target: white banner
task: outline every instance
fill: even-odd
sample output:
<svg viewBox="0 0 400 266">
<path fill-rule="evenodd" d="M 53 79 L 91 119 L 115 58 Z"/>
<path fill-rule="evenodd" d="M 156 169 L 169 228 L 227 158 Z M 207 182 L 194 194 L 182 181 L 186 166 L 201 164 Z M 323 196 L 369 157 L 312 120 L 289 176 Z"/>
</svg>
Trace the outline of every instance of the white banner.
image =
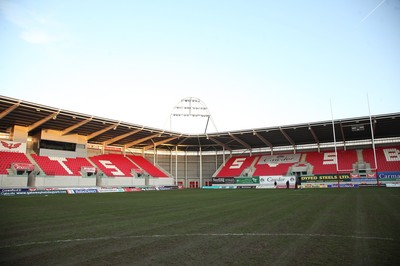
<svg viewBox="0 0 400 266">
<path fill-rule="evenodd" d="M 83 166 L 81 168 L 82 173 L 83 172 L 90 173 L 94 173 L 96 172 L 96 168 L 95 167 Z"/>
<path fill-rule="evenodd" d="M 267 188 L 286 188 L 286 182 L 289 181 L 289 184 L 290 188 L 296 187 L 295 186 L 296 178 L 293 176 L 260 176 L 260 185 L 261 185 Z"/>
<path fill-rule="evenodd" d="M 269 155 L 261 156 L 257 164 L 267 164 L 270 166 L 275 166 L 279 164 L 288 163 L 295 163 L 299 162 L 301 154 L 283 154 L 281 155 Z"/>
<path fill-rule="evenodd" d="M 0 143 L 0 151 L 13 152 L 26 153 L 26 143 L 10 141 L 1 140 Z"/>
</svg>

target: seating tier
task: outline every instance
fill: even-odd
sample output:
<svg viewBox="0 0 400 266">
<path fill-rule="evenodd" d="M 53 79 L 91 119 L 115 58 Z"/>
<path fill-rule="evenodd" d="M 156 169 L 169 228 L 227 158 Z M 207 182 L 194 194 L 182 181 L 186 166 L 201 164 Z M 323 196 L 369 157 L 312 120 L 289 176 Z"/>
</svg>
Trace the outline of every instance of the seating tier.
<svg viewBox="0 0 400 266">
<path fill-rule="evenodd" d="M 299 162 L 301 158 L 301 154 L 295 154 L 291 153 L 289 154 L 267 155 L 259 156 L 259 157 L 255 166 L 256 169 L 253 174 L 255 176 L 266 176 L 270 175 L 279 176 L 283 176 L 287 175 L 289 168 L 293 165 Z"/>
<path fill-rule="evenodd" d="M 85 166 L 92 167 L 92 164 L 85 158 L 67 158 L 57 157 L 39 156 L 32 153 L 32 157 L 44 172 L 46 175 L 55 176 L 77 176 L 81 175 L 80 173 L 81 167 Z"/>
<path fill-rule="evenodd" d="M 307 152 L 306 155 L 305 161 L 313 165 L 313 174 L 335 174 L 339 171 L 340 172 L 348 172 L 348 173 L 352 172 L 353 164 L 358 161 L 357 154 L 356 150 L 337 150 L 337 157 L 338 167 L 336 167 L 336 156 L 335 151 L 331 151 L 317 152 Z"/>
<path fill-rule="evenodd" d="M 287 175 L 290 167 L 299 162 L 300 164 L 300 158 L 303 158 L 301 163 L 310 163 L 313 167 L 313 174 L 336 174 L 337 172 L 335 151 L 327 151 L 323 152 L 310 152 L 297 154 L 298 158 L 292 154 L 280 154 L 270 158 L 271 162 L 263 163 L 260 162 L 264 156 L 257 155 L 248 157 L 240 156 L 230 158 L 224 167 L 223 166 L 217 176 L 218 177 L 237 177 L 241 175 L 244 169 L 248 167 L 254 162 L 255 170 L 252 175 L 255 176 L 266 176 L 271 175 L 278 176 Z M 337 153 L 337 158 L 339 171 L 343 171 L 352 172 L 353 166 L 358 160 L 357 154 L 356 150 L 339 150 Z"/>
<path fill-rule="evenodd" d="M 240 176 L 240 175 L 243 171 L 245 169 L 251 165 L 256 158 L 257 157 L 251 156 L 240 156 L 236 157 L 231 157 L 222 168 L 217 175 L 217 177 L 233 177 Z"/>
<path fill-rule="evenodd" d="M 127 158 L 122 155 L 118 154 L 105 154 L 101 155 L 90 157 L 90 159 L 98 168 L 102 170 L 105 175 L 112 177 L 132 177 L 131 171 L 138 168 L 134 163 Z"/>
<path fill-rule="evenodd" d="M 8 174 L 7 168 L 8 169 L 10 169 L 13 162 L 14 163 L 31 163 L 27 157 L 24 153 L 16 152 L 10 152 L 0 151 L 0 174 Z"/>
<path fill-rule="evenodd" d="M 369 163 L 372 169 L 378 168 L 378 172 L 400 172 L 400 146 L 396 146 L 392 147 L 380 147 L 375 149 L 376 153 L 376 157 L 377 167 L 375 165 L 375 158 L 374 154 L 373 149 L 367 149 L 363 150 L 363 157 L 365 162 Z"/>
<path fill-rule="evenodd" d="M 132 160 L 135 164 L 145 171 L 150 175 L 153 177 L 168 177 L 164 172 L 159 169 L 145 158 L 142 156 L 128 155 L 127 157 Z"/>
</svg>

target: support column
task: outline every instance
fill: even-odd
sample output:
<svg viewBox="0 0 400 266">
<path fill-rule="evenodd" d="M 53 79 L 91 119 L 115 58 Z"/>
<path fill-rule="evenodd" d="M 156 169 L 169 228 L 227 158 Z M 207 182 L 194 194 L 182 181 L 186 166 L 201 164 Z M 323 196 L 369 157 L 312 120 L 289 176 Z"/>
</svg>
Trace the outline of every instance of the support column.
<svg viewBox="0 0 400 266">
<path fill-rule="evenodd" d="M 215 171 L 213 172 L 217 171 L 218 167 L 218 152 L 216 149 L 215 153 L 216 151 L 215 162 Z"/>
<path fill-rule="evenodd" d="M 185 151 L 185 188 L 189 187 L 188 186 L 188 169 L 187 171 L 188 167 L 188 164 L 187 151 Z"/>
<path fill-rule="evenodd" d="M 200 145 L 199 149 L 200 161 L 200 182 L 199 187 L 202 188 L 203 173 L 202 164 L 202 150 Z"/>
<path fill-rule="evenodd" d="M 153 152 L 153 164 L 156 165 L 156 158 L 157 152 L 156 145 L 154 145 Z"/>
<path fill-rule="evenodd" d="M 223 164 L 225 167 L 226 160 L 225 153 L 225 149 L 223 146 Z"/>
<path fill-rule="evenodd" d="M 176 145 L 175 152 L 175 185 L 178 185 L 178 148 Z"/>
</svg>

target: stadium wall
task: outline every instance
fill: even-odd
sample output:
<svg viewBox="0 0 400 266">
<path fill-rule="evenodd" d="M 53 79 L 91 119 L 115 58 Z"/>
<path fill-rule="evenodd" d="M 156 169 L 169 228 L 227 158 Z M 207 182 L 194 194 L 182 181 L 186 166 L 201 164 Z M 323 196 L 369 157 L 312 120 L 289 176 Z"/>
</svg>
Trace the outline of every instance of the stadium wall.
<svg viewBox="0 0 400 266">
<path fill-rule="evenodd" d="M 38 175 L 40 176 L 36 176 L 35 185 L 35 187 L 91 187 L 96 186 L 96 177 L 94 176 L 89 177 L 75 176 L 42 176 Z"/>
<path fill-rule="evenodd" d="M 0 175 L 0 187 L 3 188 L 16 188 L 27 187 L 28 179 L 28 175 Z"/>
<path fill-rule="evenodd" d="M 223 162 L 223 157 L 220 155 L 201 155 L 201 160 L 199 154 L 192 154 L 180 155 L 176 156 L 173 154 L 169 156 L 161 156 L 158 161 L 158 165 L 167 171 L 173 176 L 177 178 L 178 183 L 186 187 L 189 187 L 190 182 L 200 181 L 200 175 L 202 178 L 202 182 L 204 186 L 206 181 L 212 181 L 212 176 L 218 168 Z"/>
</svg>

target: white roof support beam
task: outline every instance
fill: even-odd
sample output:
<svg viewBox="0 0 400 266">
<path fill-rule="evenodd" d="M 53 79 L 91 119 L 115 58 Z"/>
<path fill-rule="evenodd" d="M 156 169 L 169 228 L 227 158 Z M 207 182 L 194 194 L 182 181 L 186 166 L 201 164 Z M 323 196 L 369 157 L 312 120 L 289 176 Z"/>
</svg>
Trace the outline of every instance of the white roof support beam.
<svg viewBox="0 0 400 266">
<path fill-rule="evenodd" d="M 132 135 L 137 133 L 141 131 L 141 129 L 136 129 L 138 130 L 131 131 L 122 135 L 120 135 L 116 137 L 111 139 L 104 142 L 103 141 L 103 145 L 108 145 L 118 141 Z"/>
<path fill-rule="evenodd" d="M 279 128 L 279 129 L 282 134 L 286 139 L 293 147 L 294 151 L 296 150 L 294 141 L 290 138 L 284 130 L 280 127 Z"/>
<path fill-rule="evenodd" d="M 343 140 L 344 150 L 346 150 L 346 141 L 344 132 L 343 127 L 343 125 L 341 121 L 339 124 L 341 132 L 341 133 Z"/>
<path fill-rule="evenodd" d="M 234 140 L 238 142 L 246 148 L 251 152 L 252 149 L 250 145 L 245 142 L 237 137 L 231 133 L 229 133 L 230 137 L 234 139 Z"/>
<path fill-rule="evenodd" d="M 217 144 L 221 146 L 226 150 L 228 150 L 232 152 L 232 149 L 228 146 L 212 137 L 208 137 L 208 138 Z"/>
<path fill-rule="evenodd" d="M 119 123 L 117 123 L 112 125 L 111 125 L 101 130 L 97 131 L 93 133 L 88 136 L 87 135 L 87 140 L 89 140 L 101 134 L 103 134 L 103 133 L 113 129 L 119 125 Z"/>
<path fill-rule="evenodd" d="M 89 122 L 94 118 L 92 117 L 90 118 L 89 118 L 85 120 L 83 120 L 80 122 L 67 128 L 62 131 L 62 135 L 65 135 L 74 130 L 80 127 Z"/>
<path fill-rule="evenodd" d="M 253 132 L 253 134 L 259 138 L 263 143 L 270 147 L 271 151 L 273 150 L 273 145 L 267 140 L 257 132 Z"/>
<path fill-rule="evenodd" d="M 28 132 L 31 131 L 36 128 L 45 123 L 49 120 L 52 119 L 56 119 L 56 117 L 59 113 L 59 111 L 57 112 L 55 112 L 40 120 L 36 122 L 28 127 Z"/>
<path fill-rule="evenodd" d="M 308 125 L 308 128 L 310 132 L 314 139 L 314 140 L 317 144 L 318 148 L 318 152 L 320 152 L 320 143 L 318 138 L 315 132 L 311 126 L 312 125 Z"/>
<path fill-rule="evenodd" d="M 161 135 L 159 134 L 161 133 L 156 133 L 158 134 L 155 134 L 139 139 L 135 141 L 133 141 L 124 145 L 125 149 L 126 149 L 134 145 L 136 145 L 146 141 L 150 139 L 154 138 Z"/>
<path fill-rule="evenodd" d="M 19 102 L 11 106 L 2 112 L 0 114 L 0 119 L 1 119 L 10 113 L 14 110 L 19 106 L 21 101 L 19 101 Z"/>
<path fill-rule="evenodd" d="M 178 137 L 173 137 L 160 141 L 156 142 L 150 145 L 143 147 L 143 149 L 144 151 L 150 148 L 155 147 L 159 145 L 161 145 L 169 142 L 177 138 Z"/>
<path fill-rule="evenodd" d="M 178 146 L 185 142 L 188 138 L 186 137 L 184 138 L 180 141 L 178 142 L 177 146 Z M 181 134 L 180 136 L 182 136 Z"/>
</svg>

